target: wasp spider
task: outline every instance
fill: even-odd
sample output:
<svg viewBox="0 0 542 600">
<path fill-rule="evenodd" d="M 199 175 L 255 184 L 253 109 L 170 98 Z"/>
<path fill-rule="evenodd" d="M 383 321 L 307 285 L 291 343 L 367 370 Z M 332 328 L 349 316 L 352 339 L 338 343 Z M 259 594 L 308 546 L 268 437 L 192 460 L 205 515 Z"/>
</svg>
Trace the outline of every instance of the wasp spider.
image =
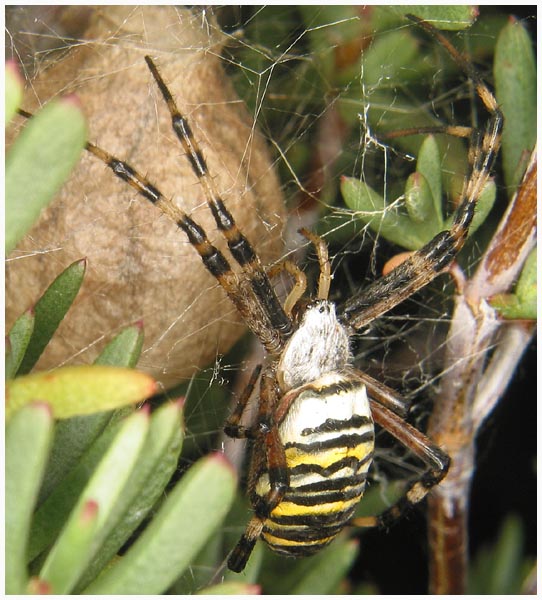
<svg viewBox="0 0 542 600">
<path fill-rule="evenodd" d="M 202 154 L 185 117 L 180 112 L 151 57 L 145 59 L 171 114 L 172 126 L 206 194 L 207 204 L 242 273 L 234 273 L 226 256 L 209 241 L 204 230 L 129 165 L 89 142 L 87 149 L 179 225 L 201 257 L 205 267 L 217 279 L 254 335 L 260 340 L 267 353 L 265 364 L 254 372 L 249 385 L 224 427 L 230 437 L 253 439 L 248 488 L 254 514 L 240 540 L 228 558 L 229 569 L 242 571 L 257 540 L 261 537 L 275 552 L 290 556 L 310 556 L 331 542 L 350 520 L 362 496 L 374 451 L 374 422 L 388 431 L 427 465 L 423 478 L 413 483 L 399 502 L 377 517 L 364 519 L 364 525 L 386 525 L 407 507 L 418 502 L 445 476 L 450 462 L 446 453 L 404 420 L 404 403 L 395 392 L 352 367 L 349 338 L 360 328 L 391 309 L 444 272 L 464 244 L 478 198 L 487 181 L 499 146 L 502 116 L 494 97 L 470 63 L 441 35 L 428 24 L 413 18 L 445 47 L 473 83 L 490 116 L 483 130 L 449 127 L 440 130 L 470 138 L 470 169 L 453 224 L 389 273 L 338 306 L 328 299 L 331 276 L 326 244 L 314 234 L 303 232 L 317 250 L 320 266 L 317 297 L 304 304 L 298 303 L 305 290 L 304 276 L 294 264 L 287 261 L 279 266 L 293 274 L 297 282 L 283 306 L 270 283 L 270 275 L 262 266 L 249 241 L 244 237 L 216 190 Z M 240 424 L 246 405 L 258 385 L 258 411 L 253 424 L 245 427 Z"/>
</svg>

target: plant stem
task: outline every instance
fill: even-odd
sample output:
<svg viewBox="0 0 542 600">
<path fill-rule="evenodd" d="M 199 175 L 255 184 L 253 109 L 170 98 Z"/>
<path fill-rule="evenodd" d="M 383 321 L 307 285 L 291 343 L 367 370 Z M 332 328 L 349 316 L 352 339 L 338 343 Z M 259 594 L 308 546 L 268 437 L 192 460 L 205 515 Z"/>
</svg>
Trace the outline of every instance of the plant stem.
<svg viewBox="0 0 542 600">
<path fill-rule="evenodd" d="M 503 395 L 535 330 L 534 323 L 517 321 L 510 323 L 503 321 L 486 300 L 493 295 L 507 291 L 518 276 L 526 258 L 535 244 L 536 224 L 536 158 L 533 158 L 520 187 L 504 216 L 472 279 L 466 281 L 461 295 L 457 296 L 453 315 L 448 335 L 443 377 L 441 381 L 439 397 L 429 423 L 428 434 L 439 445 L 446 449 L 452 460 L 450 470 L 445 480 L 437 487 L 429 498 L 428 513 L 429 523 L 430 573 L 429 592 L 435 594 L 462 594 L 466 592 L 468 553 L 467 525 L 470 489 L 474 470 L 475 442 L 479 428 Z"/>
</svg>

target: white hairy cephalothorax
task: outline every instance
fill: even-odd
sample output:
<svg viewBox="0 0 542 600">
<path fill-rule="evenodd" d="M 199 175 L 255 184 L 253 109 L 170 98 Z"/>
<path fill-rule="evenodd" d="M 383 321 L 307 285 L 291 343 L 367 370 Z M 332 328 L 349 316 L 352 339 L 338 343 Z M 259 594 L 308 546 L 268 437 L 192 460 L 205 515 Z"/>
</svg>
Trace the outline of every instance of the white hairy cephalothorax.
<svg viewBox="0 0 542 600">
<path fill-rule="evenodd" d="M 278 365 L 277 377 L 283 391 L 298 387 L 306 383 L 316 380 L 324 374 L 343 369 L 347 366 L 351 358 L 349 344 L 349 336 L 344 326 L 338 321 L 334 304 L 325 300 L 319 300 L 310 304 L 303 314 L 299 326 L 287 343 Z"/>
</svg>

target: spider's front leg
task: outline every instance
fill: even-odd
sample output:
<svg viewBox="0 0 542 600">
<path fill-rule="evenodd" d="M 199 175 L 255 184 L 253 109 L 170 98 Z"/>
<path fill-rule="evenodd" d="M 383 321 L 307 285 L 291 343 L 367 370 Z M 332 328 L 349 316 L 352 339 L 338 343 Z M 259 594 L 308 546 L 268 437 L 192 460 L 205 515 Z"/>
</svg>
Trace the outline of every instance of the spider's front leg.
<svg viewBox="0 0 542 600">
<path fill-rule="evenodd" d="M 476 205 L 490 176 L 493 165 L 501 144 L 501 133 L 503 122 L 503 115 L 495 98 L 472 64 L 455 49 L 448 39 L 431 25 L 416 17 L 408 16 L 432 36 L 445 48 L 452 58 L 472 82 L 478 95 L 490 116 L 482 130 L 463 127 L 453 127 L 445 129 L 448 133 L 461 137 L 470 136 L 469 161 L 469 170 L 450 229 L 439 232 L 432 240 L 387 274 L 356 294 L 342 305 L 339 310 L 340 320 L 353 329 L 357 330 L 374 320 L 431 282 L 435 277 L 444 272 L 457 255 L 465 243 L 474 214 Z"/>
</svg>

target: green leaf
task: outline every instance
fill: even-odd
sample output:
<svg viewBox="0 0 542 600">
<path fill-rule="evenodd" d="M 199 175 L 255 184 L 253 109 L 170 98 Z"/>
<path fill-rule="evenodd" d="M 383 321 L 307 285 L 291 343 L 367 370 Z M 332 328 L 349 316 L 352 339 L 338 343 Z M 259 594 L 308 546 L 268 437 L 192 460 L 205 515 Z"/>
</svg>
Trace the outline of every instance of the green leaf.
<svg viewBox="0 0 542 600">
<path fill-rule="evenodd" d="M 5 589 L 8 594 L 25 594 L 28 576 L 26 565 L 26 549 L 32 516 L 47 458 L 53 432 L 53 419 L 48 407 L 41 403 L 34 403 L 25 407 L 12 418 L 6 427 L 5 464 L 6 471 L 5 476 L 5 554 L 6 558 Z"/>
<path fill-rule="evenodd" d="M 55 434 L 44 481 L 40 491 L 40 496 L 38 501 L 39 505 L 48 497 L 51 492 L 71 471 L 85 453 L 102 434 L 110 427 L 133 412 L 134 407 L 130 406 L 114 411 L 107 411 L 89 415 L 79 416 L 57 421 L 55 427 Z"/>
<path fill-rule="evenodd" d="M 58 422 L 56 426 L 54 440 L 45 480 L 40 493 L 40 500 L 45 499 L 62 478 L 66 476 L 93 442 L 109 423 L 119 419 L 120 416 L 108 411 L 89 415 L 72 417 Z M 139 359 L 143 338 L 142 326 L 137 324 L 127 328 L 117 335 L 104 349 L 96 360 L 94 364 L 133 368 Z M 121 410 L 122 415 L 128 414 L 126 408 Z"/>
<path fill-rule="evenodd" d="M 429 227 L 437 227 L 436 231 L 439 231 L 438 227 L 442 225 L 439 221 L 438 215 L 435 214 L 434 205 L 435 205 L 432 192 L 426 178 L 420 172 L 415 172 L 408 177 L 405 187 L 405 207 L 409 217 L 414 224 L 425 224 Z M 428 231 L 429 239 L 434 236 Z"/>
<path fill-rule="evenodd" d="M 368 51 L 363 53 L 361 60 L 363 79 L 363 84 L 369 89 L 379 85 L 384 81 L 395 81 L 403 69 L 410 68 L 418 53 L 418 42 L 409 30 L 393 30 L 395 31 L 384 32 L 374 39 Z"/>
<path fill-rule="evenodd" d="M 355 217 L 366 223 L 371 229 L 389 241 L 409 250 L 416 250 L 424 244 L 424 237 L 420 237 L 419 228 L 415 226 L 407 215 L 400 214 L 397 206 L 387 206 L 383 198 L 365 182 L 352 178 L 343 177 L 341 181 L 341 190 L 346 205 L 357 213 Z"/>
<path fill-rule="evenodd" d="M 537 252 L 535 248 L 526 260 L 520 276 L 513 294 L 497 294 L 490 299 L 490 303 L 500 314 L 504 319 L 520 319 L 537 320 Z"/>
<path fill-rule="evenodd" d="M 36 363 L 73 302 L 81 286 L 86 268 L 86 260 L 79 260 L 67 267 L 52 283 L 37 302 L 34 308 L 35 323 L 33 332 L 25 354 L 18 371 L 19 375 L 29 373 Z"/>
<path fill-rule="evenodd" d="M 140 356 L 144 337 L 142 324 L 138 323 L 125 329 L 114 338 L 104 349 L 95 361 L 95 364 L 100 365 L 122 366 L 134 369 Z"/>
<path fill-rule="evenodd" d="M 42 495 L 46 498 L 35 513 L 32 524 L 28 550 L 28 560 L 32 561 L 49 546 L 53 543 L 63 527 L 92 475 L 110 447 L 123 422 L 119 419 L 123 411 L 117 411 L 113 413 L 100 413 L 109 417 L 108 423 L 87 450 L 82 456 L 79 448 L 75 445 L 73 449 L 77 459 L 73 461 L 68 457 L 63 457 L 58 466 L 54 463 L 48 465 L 48 471 L 52 470 L 53 480 L 50 484 L 48 480 L 51 475 L 47 473 L 42 490 L 47 485 L 46 493 Z M 58 475 L 58 468 L 66 464 L 66 471 L 62 474 Z M 55 433 L 55 443 L 58 435 L 58 428 L 62 421 L 56 424 Z M 72 450 L 68 445 L 63 448 L 69 454 Z"/>
<path fill-rule="evenodd" d="M 13 325 L 7 337 L 6 342 L 5 373 L 6 380 L 13 378 L 16 374 L 24 357 L 34 329 L 35 319 L 33 309 L 29 309 L 18 318 Z"/>
<path fill-rule="evenodd" d="M 534 566 L 534 560 L 524 557 L 524 534 L 522 524 L 519 518 L 514 515 L 510 515 L 506 518 L 497 535 L 497 540 L 493 546 L 482 548 L 474 558 L 469 569 L 468 586 L 466 591 L 470 594 L 509 595 L 522 593 L 522 584 L 526 575 Z"/>
<path fill-rule="evenodd" d="M 129 369 L 97 365 L 93 366 L 68 366 L 49 372 L 42 372 L 19 377 L 6 383 L 6 413 L 8 417 L 19 408 L 32 401 L 39 400 L 49 403 L 55 417 L 60 419 L 80 415 L 95 413 L 141 402 L 155 393 L 157 389 L 156 383 L 149 375 Z"/>
<path fill-rule="evenodd" d="M 295 562 L 268 552 L 261 575 L 263 588 L 267 594 L 293 595 L 304 594 L 308 595 L 317 594 L 330 594 L 335 593 L 337 586 L 349 571 L 358 554 L 359 545 L 357 540 L 349 540 L 345 535 L 341 535 L 328 546 L 313 556 Z"/>
<path fill-rule="evenodd" d="M 150 525 L 123 557 L 107 570 L 83 592 L 89 594 L 162 594 L 187 567 L 212 534 L 219 527 L 229 508 L 235 493 L 235 476 L 231 467 L 219 454 L 199 460 L 168 495 L 160 510 Z"/>
<path fill-rule="evenodd" d="M 506 184 L 509 188 L 510 197 L 520 182 L 535 144 L 537 135 L 537 100 L 536 91 L 537 81 L 536 62 L 531 40 L 521 23 L 512 18 L 501 32 L 497 41 L 494 64 L 495 93 L 504 115 L 504 122 L 502 144 L 502 158 Z"/>
<path fill-rule="evenodd" d="M 442 162 L 438 144 L 434 135 L 428 135 L 424 140 L 419 150 L 416 168 L 416 172 L 420 173 L 425 179 L 431 191 L 433 199 L 433 211 L 427 213 L 426 222 L 434 222 L 434 235 L 442 230 L 443 222 L 443 212 L 442 166 Z"/>
<path fill-rule="evenodd" d="M 182 402 L 169 402 L 153 413 L 148 434 L 138 460 L 126 485 L 104 529 L 107 533 L 107 538 L 93 558 L 87 571 L 83 576 L 78 586 L 83 588 L 90 584 L 124 544 L 140 524 L 160 497 L 164 494 L 164 490 L 177 466 L 184 435 L 182 420 Z"/>
<path fill-rule="evenodd" d="M 16 62 L 13 60 L 8 60 L 5 64 L 5 124 L 9 123 L 14 116 L 21 103 L 23 95 L 23 83 L 21 75 Z"/>
<path fill-rule="evenodd" d="M 133 469 L 146 437 L 149 425 L 148 411 L 138 411 L 126 419 L 108 451 L 99 465 L 82 494 L 67 523 L 49 554 L 41 570 L 39 577 L 50 584 L 53 594 L 66 594 L 70 592 L 85 568 L 93 553 L 103 540 L 104 527 Z"/>
<path fill-rule="evenodd" d="M 398 501 L 404 494 L 406 490 L 406 483 L 401 480 L 393 481 L 372 485 L 366 490 L 362 500 L 358 505 L 355 512 L 354 519 L 358 517 L 364 517 L 378 515 L 383 512 Z"/>
<path fill-rule="evenodd" d="M 260 594 L 261 591 L 260 586 L 256 585 L 239 582 L 228 582 L 204 588 L 200 590 L 195 594 L 200 595 L 255 595 Z"/>
<path fill-rule="evenodd" d="M 297 581 L 290 594 L 328 594 L 332 593 L 351 568 L 358 554 L 359 546 L 357 540 L 344 541 L 339 539 L 311 559 L 311 564 L 303 565 L 303 572 L 297 577 Z"/>
<path fill-rule="evenodd" d="M 6 228 L 6 253 L 11 252 L 37 219 L 42 211 L 58 191 L 77 162 L 86 142 L 87 134 L 85 120 L 74 96 L 52 101 L 30 120 L 9 150 L 6 159 L 6 204 L 5 208 Z"/>
</svg>

